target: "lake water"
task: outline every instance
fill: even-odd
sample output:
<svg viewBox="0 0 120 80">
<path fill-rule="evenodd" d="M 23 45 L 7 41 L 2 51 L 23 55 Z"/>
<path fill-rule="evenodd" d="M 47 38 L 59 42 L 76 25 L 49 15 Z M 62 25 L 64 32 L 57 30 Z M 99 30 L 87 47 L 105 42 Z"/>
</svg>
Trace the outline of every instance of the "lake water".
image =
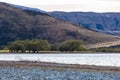
<svg viewBox="0 0 120 80">
<path fill-rule="evenodd" d="M 3 61 L 20 61 L 24 60 L 31 61 L 36 61 L 40 62 L 38 61 L 47 62 L 55 62 L 59 63 L 72 64 L 82 64 L 93 65 L 108 66 L 115 66 L 120 67 L 120 54 L 113 53 L 107 54 L 109 53 L 105 54 L 101 53 L 97 54 L 96 52 L 95 54 L 89 53 L 84 54 L 86 53 L 79 53 L 81 54 L 76 53 L 60 54 L 51 54 L 53 53 L 49 54 L 17 54 L 13 53 L 15 54 L 0 54 L 0 60 Z"/>
<path fill-rule="evenodd" d="M 33 67 L 29 68 L 25 68 L 9 67 L 0 67 L 0 80 L 120 80 L 120 73 L 112 73 L 96 72 L 91 72 L 81 71 L 77 70 L 79 71 L 65 70 L 55 70 L 45 69 Z"/>
</svg>

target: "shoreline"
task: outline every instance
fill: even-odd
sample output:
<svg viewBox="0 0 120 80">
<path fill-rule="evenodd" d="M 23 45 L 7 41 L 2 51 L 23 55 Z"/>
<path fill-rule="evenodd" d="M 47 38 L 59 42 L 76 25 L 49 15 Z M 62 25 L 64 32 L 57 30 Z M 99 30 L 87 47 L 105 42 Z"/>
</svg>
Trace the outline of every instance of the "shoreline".
<svg viewBox="0 0 120 80">
<path fill-rule="evenodd" d="M 49 69 L 58 70 L 72 70 L 83 71 L 96 72 L 100 72 L 115 73 L 120 73 L 120 67 L 110 66 L 102 66 L 88 65 L 73 64 L 67 64 L 59 63 L 45 62 L 30 61 L 0 61 L 0 67 L 13 67 L 24 68 L 28 68 L 32 67 L 37 68 Z"/>
<path fill-rule="evenodd" d="M 116 52 L 85 52 L 81 51 L 71 52 L 67 52 L 53 51 L 40 51 L 42 52 L 35 53 L 29 52 L 31 53 L 27 52 L 24 53 L 20 52 L 0 52 L 0 54 L 74 54 L 72 53 L 79 54 L 120 54 L 120 53 Z"/>
<path fill-rule="evenodd" d="M 86 51 L 62 51 L 64 52 L 58 51 L 41 51 L 33 53 L 34 52 L 16 52 L 4 51 L 3 52 L 1 49 L 0 54 L 3 53 L 7 53 L 5 54 L 11 53 L 16 54 L 20 53 L 18 54 L 42 54 L 40 53 L 48 54 L 52 54 L 50 53 L 55 54 L 64 54 L 71 53 L 69 54 L 73 53 L 77 53 L 77 54 L 81 53 L 79 54 L 84 53 L 94 53 L 96 52 Z"/>
</svg>

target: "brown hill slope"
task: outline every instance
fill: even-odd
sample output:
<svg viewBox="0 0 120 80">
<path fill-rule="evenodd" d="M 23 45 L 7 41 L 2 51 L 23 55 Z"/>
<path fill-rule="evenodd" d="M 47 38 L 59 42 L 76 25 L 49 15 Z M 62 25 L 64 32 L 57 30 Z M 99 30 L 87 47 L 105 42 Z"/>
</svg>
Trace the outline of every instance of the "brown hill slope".
<svg viewBox="0 0 120 80">
<path fill-rule="evenodd" d="M 117 41 L 120 40 L 120 37 L 116 37 L 109 35 L 92 31 L 82 27 L 77 26 L 68 22 L 65 22 L 61 20 L 59 20 L 48 15 L 43 13 L 28 10 L 26 11 L 25 11 L 21 9 L 16 8 L 5 3 L 0 3 L 0 45 L 3 45 L 11 41 L 17 40 L 18 39 L 22 40 L 29 39 L 33 39 L 37 38 L 41 39 L 45 39 L 52 43 L 57 42 L 63 41 L 66 40 L 76 39 L 84 41 L 87 44 L 93 44 L 107 42 Z M 34 12 L 34 14 L 32 13 Z"/>
</svg>

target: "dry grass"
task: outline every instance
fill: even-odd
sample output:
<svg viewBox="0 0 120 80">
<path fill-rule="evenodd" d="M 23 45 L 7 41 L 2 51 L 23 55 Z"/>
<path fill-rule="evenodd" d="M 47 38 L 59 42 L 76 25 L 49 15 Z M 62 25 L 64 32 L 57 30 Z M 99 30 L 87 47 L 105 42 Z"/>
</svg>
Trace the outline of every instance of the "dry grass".
<svg viewBox="0 0 120 80">
<path fill-rule="evenodd" d="M 8 50 L 0 50 L 0 53 L 8 53 L 10 51 Z"/>
</svg>

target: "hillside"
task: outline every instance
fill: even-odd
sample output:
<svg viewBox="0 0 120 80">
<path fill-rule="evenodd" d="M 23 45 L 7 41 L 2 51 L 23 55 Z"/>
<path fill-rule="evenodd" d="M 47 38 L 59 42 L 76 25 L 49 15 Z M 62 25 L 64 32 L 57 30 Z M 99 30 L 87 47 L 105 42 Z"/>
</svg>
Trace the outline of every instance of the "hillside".
<svg viewBox="0 0 120 80">
<path fill-rule="evenodd" d="M 109 13 L 103 13 L 87 12 L 52 12 L 48 14 L 50 14 L 50 15 L 63 20 L 72 22 L 72 23 L 83 26 L 89 29 L 95 30 L 96 31 L 110 34 L 118 36 L 120 36 L 120 13 L 111 13 L 113 12 Z"/>
<path fill-rule="evenodd" d="M 109 35 L 96 32 L 93 31 L 76 25 L 69 23 L 71 22 L 66 22 L 55 18 L 43 13 L 34 11 L 32 10 L 25 10 L 18 8 L 12 6 L 5 3 L 0 3 L 0 45 L 4 45 L 11 41 L 18 40 L 34 39 L 39 38 L 37 39 L 42 39 L 47 40 L 52 43 L 56 42 L 60 42 L 66 40 L 70 40 L 74 39 L 81 40 L 85 43 L 88 44 L 92 44 L 108 42 L 116 41 L 120 40 L 120 38 Z"/>
</svg>

